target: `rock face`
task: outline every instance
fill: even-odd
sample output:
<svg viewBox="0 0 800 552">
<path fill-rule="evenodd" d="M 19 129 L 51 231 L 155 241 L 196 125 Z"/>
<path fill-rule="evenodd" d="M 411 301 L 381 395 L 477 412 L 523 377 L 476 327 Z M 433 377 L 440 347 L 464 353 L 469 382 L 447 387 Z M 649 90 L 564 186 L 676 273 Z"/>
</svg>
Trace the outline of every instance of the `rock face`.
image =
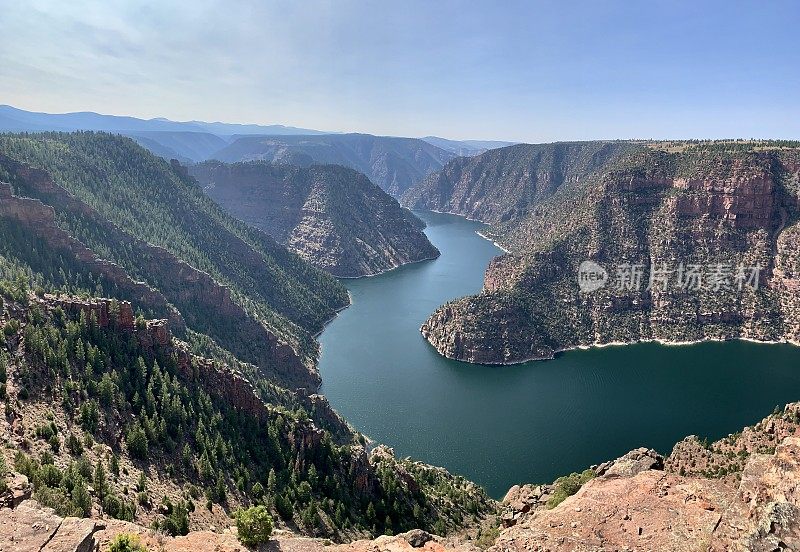
<svg viewBox="0 0 800 552">
<path fill-rule="evenodd" d="M 275 136 L 249 136 L 240 138 L 214 154 L 213 158 L 224 162 L 259 161 L 307 167 L 313 164 L 334 164 L 349 167 L 362 173 L 388 193 L 398 197 L 413 184 L 441 167 L 456 155 L 419 139 L 409 138 L 384 137 L 360 134 L 341 134 L 337 135 Z"/>
<path fill-rule="evenodd" d="M 677 445 L 662 469 L 661 458 L 646 449 L 638 449 L 613 462 L 597 467 L 598 476 L 583 485 L 579 491 L 549 511 L 536 500 L 527 500 L 526 486 L 513 488 L 504 501 L 507 507 L 516 511 L 515 523 L 502 531 L 491 550 L 497 552 L 524 550 L 558 551 L 633 550 L 673 550 L 748 551 L 795 550 L 800 544 L 800 440 L 797 436 L 800 404 L 795 403 L 758 424 L 710 445 L 686 448 L 697 439 L 688 438 Z M 702 474 L 686 470 L 695 465 L 725 467 L 725 471 L 709 470 Z M 702 450 L 715 458 L 709 464 L 696 455 Z"/>
<path fill-rule="evenodd" d="M 708 541 L 720 518 L 720 513 L 716 510 L 732 500 L 734 493 L 715 481 L 699 483 L 686 481 L 679 477 L 655 471 L 644 471 L 631 478 L 598 478 L 586 483 L 579 492 L 552 510 L 539 510 L 528 519 L 502 532 L 492 551 L 529 550 L 573 551 L 578 550 L 697 550 L 697 542 Z"/>
<path fill-rule="evenodd" d="M 28 500 L 13 509 L 7 508 L 0 509 L 0 551 L 5 552 L 93 552 L 95 548 L 94 533 L 103 526 L 92 519 L 62 518 L 53 513 L 51 509 L 45 508 L 34 501 Z"/>
<path fill-rule="evenodd" d="M 675 154 L 653 149 L 626 151 L 594 172 L 574 181 L 566 179 L 548 195 L 525 199 L 525 215 L 493 227 L 488 234 L 511 252 L 492 261 L 487 269 L 483 293 L 443 305 L 422 325 L 421 332 L 444 356 L 469 362 L 498 364 L 550 358 L 561 349 L 605 343 L 654 340 L 674 342 L 740 338 L 800 342 L 798 261 L 800 150 L 766 146 L 759 148 L 697 145 Z M 577 281 L 581 264 L 588 259 L 606 271 L 607 279 L 599 289 L 583 290 Z M 502 172 L 517 170 L 513 156 L 494 170 Z M 475 210 L 469 212 L 497 220 L 505 215 Z M 464 173 L 466 183 L 485 177 Z M 686 275 L 693 269 L 698 275 L 693 281 Z M 503 154 L 508 148 L 479 156 Z"/>
<path fill-rule="evenodd" d="M 454 213 L 490 223 L 499 223 L 524 216 L 540 201 L 550 196 L 563 184 L 581 180 L 627 152 L 636 149 L 635 145 L 623 142 L 566 142 L 550 144 L 521 144 L 488 151 L 475 157 L 459 157 L 447 163 L 440 171 L 433 173 L 403 194 L 402 203 L 412 209 L 423 209 Z"/>
<path fill-rule="evenodd" d="M 362 174 L 342 166 L 330 165 L 315 165 L 307 168 L 261 163 L 245 163 L 227 164 L 216 162 L 207 162 L 189 167 L 190 174 L 198 180 L 208 195 L 237 218 L 267 233 L 312 264 L 340 277 L 355 277 L 376 274 L 407 263 L 434 258 L 440 254 L 421 231 L 422 223 Z"/>
<path fill-rule="evenodd" d="M 643 471 L 650 470 L 662 470 L 664 467 L 664 458 L 654 450 L 643 448 L 638 448 L 626 454 L 622 457 L 616 460 L 600 464 L 595 470 L 596 476 L 615 477 L 632 477 Z"/>
</svg>

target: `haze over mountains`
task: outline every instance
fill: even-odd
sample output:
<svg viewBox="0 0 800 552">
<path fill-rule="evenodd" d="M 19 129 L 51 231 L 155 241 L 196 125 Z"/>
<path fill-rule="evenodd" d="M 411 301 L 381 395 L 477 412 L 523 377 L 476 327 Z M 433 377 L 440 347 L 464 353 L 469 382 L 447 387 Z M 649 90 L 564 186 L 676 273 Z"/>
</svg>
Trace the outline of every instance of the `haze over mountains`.
<svg viewBox="0 0 800 552">
<path fill-rule="evenodd" d="M 213 160 L 232 162 L 256 160 L 289 165 L 338 164 L 356 169 L 393 196 L 398 197 L 408 188 L 458 155 L 475 155 L 493 148 L 507 146 L 510 142 L 468 140 L 458 141 L 435 137 L 411 138 L 336 133 L 279 125 L 236 124 L 217 122 L 191 121 L 181 122 L 160 118 L 146 120 L 133 117 L 106 115 L 90 112 L 55 114 L 31 112 L 4 105 L 0 109 L 0 132 L 31 132 L 91 130 L 122 134 L 130 137 L 155 154 L 166 159 L 176 159 L 185 164 Z"/>
<path fill-rule="evenodd" d="M 184 122 L 173 121 L 163 118 L 157 118 L 148 120 L 125 116 L 106 115 L 93 112 L 80 112 L 56 114 L 26 111 L 7 105 L 0 105 L 0 131 L 59 131 L 92 130 L 121 133 L 162 131 L 167 132 L 203 132 L 226 136 L 254 134 L 272 135 L 293 134 L 323 134 L 323 131 L 277 125 L 233 124 L 217 122 L 190 121 Z"/>
</svg>

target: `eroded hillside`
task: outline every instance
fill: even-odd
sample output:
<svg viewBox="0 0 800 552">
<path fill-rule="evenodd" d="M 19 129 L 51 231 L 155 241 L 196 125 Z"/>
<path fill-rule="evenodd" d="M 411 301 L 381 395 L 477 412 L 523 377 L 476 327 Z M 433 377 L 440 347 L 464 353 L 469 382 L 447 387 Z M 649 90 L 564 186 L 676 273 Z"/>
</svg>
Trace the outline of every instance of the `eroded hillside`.
<svg viewBox="0 0 800 552">
<path fill-rule="evenodd" d="M 363 175 L 354 170 L 335 165 L 316 165 L 306 168 L 260 163 L 230 163 L 208 162 L 189 167 L 190 174 L 198 180 L 207 194 L 237 218 L 264 231 L 312 264 L 338 277 L 353 277 L 376 274 L 406 264 L 436 257 L 439 253 L 421 230 L 422 223 Z"/>
</svg>

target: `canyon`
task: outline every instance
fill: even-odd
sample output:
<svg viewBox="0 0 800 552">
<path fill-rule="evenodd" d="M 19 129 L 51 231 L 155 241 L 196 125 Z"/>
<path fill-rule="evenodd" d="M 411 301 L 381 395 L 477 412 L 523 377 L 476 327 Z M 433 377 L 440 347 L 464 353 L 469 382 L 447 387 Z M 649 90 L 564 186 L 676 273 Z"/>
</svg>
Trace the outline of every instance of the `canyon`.
<svg viewBox="0 0 800 552">
<path fill-rule="evenodd" d="M 435 267 L 464 271 L 426 239 L 420 222 L 357 172 L 339 167 L 278 167 L 257 163 L 186 166 L 153 159 L 120 137 L 54 135 L 41 145 L 5 138 L 0 154 L 0 221 L 3 225 L 2 270 L 12 277 L 2 289 L 3 362 L 7 370 L 7 416 L 3 428 L 9 492 L 2 497 L 0 547 L 27 541 L 34 550 L 103 550 L 115 534 L 136 533 L 149 545 L 171 550 L 233 550 L 239 547 L 229 514 L 237 507 L 261 502 L 254 479 L 266 488 L 268 470 L 253 470 L 242 455 L 281 467 L 280 494 L 266 503 L 278 525 L 272 544 L 286 550 L 471 550 L 678 549 L 690 537 L 716 549 L 765 549 L 794 545 L 797 434 L 800 406 L 792 403 L 752 427 L 712 443 L 691 436 L 678 443 L 668 456 L 646 447 L 599 464 L 572 458 L 562 464 L 584 471 L 539 484 L 521 481 L 496 502 L 471 481 L 375 444 L 349 425 L 365 417 L 337 414 L 340 396 L 323 354 L 321 368 L 335 401 L 316 393 L 321 381 L 314 334 L 348 302 L 346 288 L 318 269 L 330 267 L 299 244 L 330 252 L 338 217 L 363 196 L 370 198 L 371 216 L 386 226 L 348 220 L 348 233 L 381 243 L 385 255 L 394 235 L 412 236 L 438 260 L 410 265 L 369 280 L 346 283 L 358 307 L 368 287 L 395 280 L 426 305 L 459 295 L 406 333 L 420 341 L 416 328 L 446 358 L 491 364 L 554 357 L 562 349 L 608 342 L 716 340 L 743 337 L 764 341 L 796 341 L 798 164 L 794 149 L 691 146 L 679 153 L 631 142 L 512 146 L 453 163 L 477 163 L 465 172 L 426 179 L 441 195 L 421 191 L 417 205 L 493 221 L 493 227 L 461 220 L 468 235 L 477 230 L 507 250 L 502 256 L 488 241 L 453 233 L 452 244 L 486 270 L 482 283 L 472 276 L 453 286 Z M 575 290 L 575 262 L 587 258 L 610 267 L 617 257 L 629 262 L 724 262 L 764 265 L 764 280 L 739 296 L 603 289 L 591 294 Z M 267 174 L 280 202 L 269 207 L 272 238 L 243 224 L 259 222 L 225 213 L 204 196 L 224 184 L 228 201 L 249 203 L 233 185 L 257 186 Z M 103 491 L 92 490 L 89 517 L 75 517 L 58 496 L 72 492 L 46 482 L 73 472 L 76 460 L 122 468 Z M 141 405 L 147 382 L 172 386 L 185 407 L 216 413 L 226 423 L 215 444 L 155 391 Z M 410 254 L 379 260 L 359 250 L 339 257 L 340 265 L 376 273 L 412 260 Z M 117 181 L 90 151 L 99 148 L 112 158 L 123 151 L 147 177 L 137 181 L 123 162 L 116 169 L 129 180 Z M 187 535 L 168 536 L 145 526 L 172 523 L 176 505 L 190 504 Z M 165 198 L 158 186 L 144 187 L 149 177 L 178 195 L 167 204 L 127 196 L 122 182 Z M 433 237 L 456 223 L 446 215 L 420 213 Z M 132 436 L 143 425 L 151 448 L 147 462 L 138 457 Z M 349 375 L 370 382 L 359 355 L 343 355 Z M 525 394 L 520 368 L 494 377 L 492 387 L 516 380 L 514 387 Z M 422 352 L 404 345 L 405 328 L 395 335 L 405 365 Z M 136 496 L 140 473 L 164 504 Z M 99 427 L 90 432 L 83 410 L 99 402 Z M 149 227 L 159 220 L 173 222 L 168 243 Z M 793 393 L 790 375 L 763 369 L 783 384 L 786 397 Z M 478 378 L 477 372 L 447 365 L 452 378 Z M 209 223 L 225 245 L 204 245 Z M 186 489 L 207 487 L 207 509 Z M 420 387 L 407 382 L 395 391 L 420 398 Z M 386 412 L 395 409 L 390 394 L 376 397 Z M 432 379 L 420 379 L 426 394 L 441 389 Z M 55 144 L 86 157 L 60 158 Z M 93 351 L 90 369 L 73 371 L 85 361 L 83 350 Z M 505 154 L 520 162 L 513 171 L 498 161 Z M 492 395 L 484 374 L 481 380 L 484 406 Z M 499 194 L 486 198 L 492 179 L 499 179 Z M 89 444 L 75 457 L 73 436 Z M 72 167 L 77 163 L 96 172 L 87 178 Z M 334 329 L 352 317 L 347 309 L 333 323 Z M 435 288 L 406 277 L 425 274 Z M 145 379 L 129 363 L 139 355 Z M 23 295 L 17 288 L 24 279 L 35 287 Z M 253 272 L 266 275 L 266 285 L 249 280 Z M 488 155 L 495 166 L 481 171 L 481 158 Z M 775 394 L 748 404 L 756 411 Z M 58 343 L 82 335 L 82 346 Z M 395 312 L 375 299 L 369 308 Z M 217 479 L 207 476 L 209 465 L 221 471 Z M 537 375 L 537 386 L 547 388 L 547 378 Z M 320 337 L 328 353 L 331 335 Z M 98 298 L 98 288 L 117 299 Z M 36 148 L 54 148 L 40 157 Z M 279 242 L 298 248 L 291 254 Z"/>
</svg>

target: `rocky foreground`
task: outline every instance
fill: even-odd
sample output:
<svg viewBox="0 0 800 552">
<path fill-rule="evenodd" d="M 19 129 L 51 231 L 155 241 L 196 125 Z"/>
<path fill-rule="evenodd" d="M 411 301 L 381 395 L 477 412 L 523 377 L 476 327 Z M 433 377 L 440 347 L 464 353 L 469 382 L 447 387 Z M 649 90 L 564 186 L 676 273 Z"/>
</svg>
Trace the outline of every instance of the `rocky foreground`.
<svg viewBox="0 0 800 552">
<path fill-rule="evenodd" d="M 238 541 L 234 528 L 225 528 L 219 532 L 209 531 L 194 531 L 185 536 L 171 537 L 128 522 L 117 520 L 99 520 L 73 517 L 63 518 L 29 498 L 29 488 L 17 488 L 14 492 L 22 501 L 13 508 L 7 507 L 0 510 L 0 552 L 84 552 L 107 551 L 114 537 L 121 534 L 137 535 L 141 543 L 150 551 L 169 552 L 243 552 L 248 549 Z M 284 531 L 278 531 L 269 543 L 260 547 L 261 550 L 288 552 L 401 552 L 416 550 L 431 552 L 476 552 L 480 550 L 472 545 L 441 538 L 420 530 L 415 530 L 396 536 L 384 536 L 374 540 L 364 540 L 335 546 L 329 540 L 303 537 Z"/>
<path fill-rule="evenodd" d="M 678 443 L 667 458 L 643 447 L 586 471 L 593 476 L 573 494 L 559 502 L 554 500 L 562 490 L 559 479 L 554 484 L 513 486 L 504 499 L 500 533 L 493 542 L 439 537 L 421 530 L 336 545 L 327 540 L 302 537 L 287 531 L 277 531 L 263 550 L 291 552 L 397 552 L 419 550 L 434 552 L 474 552 L 489 545 L 490 552 L 543 551 L 744 551 L 800 550 L 800 403 L 792 403 L 753 426 L 711 444 L 691 436 Z M 110 540 L 120 533 L 136 533 L 150 550 L 235 552 L 246 550 L 237 540 L 235 526 L 192 532 L 182 537 L 169 537 L 138 525 L 118 520 L 62 518 L 30 499 L 30 485 L 25 477 L 14 473 L 7 475 L 9 489 L 0 499 L 0 551 L 85 552 L 107 549 Z"/>
<path fill-rule="evenodd" d="M 797 550 L 800 545 L 800 403 L 794 403 L 753 426 L 709 445 L 694 437 L 689 437 L 677 444 L 667 459 L 648 449 L 638 449 L 615 461 L 596 467 L 597 476 L 582 486 L 578 492 L 550 510 L 546 505 L 552 486 L 527 486 L 512 488 L 504 501 L 507 511 L 502 522 L 506 525 L 491 550 L 495 552 L 530 550 L 557 551 L 639 550 L 646 551 L 676 550 L 741 551 Z"/>
</svg>

